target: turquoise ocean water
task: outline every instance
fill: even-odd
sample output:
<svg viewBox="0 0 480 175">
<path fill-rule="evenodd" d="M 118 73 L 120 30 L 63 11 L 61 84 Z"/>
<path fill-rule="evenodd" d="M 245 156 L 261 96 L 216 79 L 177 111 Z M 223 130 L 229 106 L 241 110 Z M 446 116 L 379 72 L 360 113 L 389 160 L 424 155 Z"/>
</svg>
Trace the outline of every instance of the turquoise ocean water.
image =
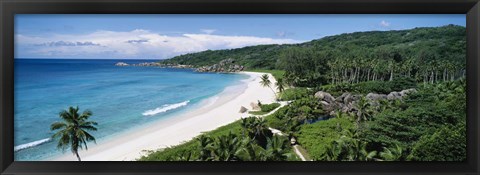
<svg viewBox="0 0 480 175">
<path fill-rule="evenodd" d="M 232 74 L 197 73 L 190 69 L 181 69 L 150 67 L 119 67 L 113 66 L 118 60 L 24 59 L 15 59 L 14 116 L 14 134 L 15 152 L 14 156 L 16 161 L 44 160 L 63 153 L 56 149 L 56 142 L 49 137 L 54 133 L 49 130 L 50 124 L 59 120 L 58 114 L 61 110 L 66 109 L 70 106 L 79 106 L 81 111 L 88 109 L 92 111 L 94 115 L 90 119 L 99 123 L 97 132 L 91 132 L 99 141 L 110 138 L 168 117 L 174 117 L 179 113 L 198 108 L 201 101 L 214 96 L 223 91 L 226 87 L 238 84 L 244 79 L 248 78 L 248 75 Z M 129 64 L 144 62 L 148 60 L 121 60 Z M 66 154 L 72 154 L 67 150 Z"/>
</svg>

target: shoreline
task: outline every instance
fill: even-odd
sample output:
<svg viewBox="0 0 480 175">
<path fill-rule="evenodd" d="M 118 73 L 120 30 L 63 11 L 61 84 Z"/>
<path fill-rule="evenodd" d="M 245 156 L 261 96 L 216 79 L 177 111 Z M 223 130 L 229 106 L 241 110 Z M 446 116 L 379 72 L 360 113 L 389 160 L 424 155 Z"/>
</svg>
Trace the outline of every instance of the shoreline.
<svg viewBox="0 0 480 175">
<path fill-rule="evenodd" d="M 263 103 L 271 103 L 275 101 L 275 94 L 267 87 L 262 87 L 259 82 L 261 75 L 268 74 L 273 87 L 276 81 L 270 73 L 245 72 L 239 73 L 251 76 L 245 80 L 241 80 L 242 83 L 227 87 L 220 93 L 203 101 L 197 109 L 164 119 L 149 124 L 143 128 L 139 128 L 129 133 L 118 135 L 113 138 L 102 141 L 97 144 L 89 143 L 91 146 L 88 151 L 82 150 L 78 151 L 83 161 L 133 161 L 148 153 L 146 150 L 152 151 L 180 144 L 190 140 L 204 132 L 210 131 L 248 116 L 248 112 L 242 113 L 238 113 L 242 105 L 250 110 L 250 103 L 259 100 Z M 68 151 L 62 155 L 47 159 L 49 161 L 77 161 L 76 157 Z"/>
</svg>

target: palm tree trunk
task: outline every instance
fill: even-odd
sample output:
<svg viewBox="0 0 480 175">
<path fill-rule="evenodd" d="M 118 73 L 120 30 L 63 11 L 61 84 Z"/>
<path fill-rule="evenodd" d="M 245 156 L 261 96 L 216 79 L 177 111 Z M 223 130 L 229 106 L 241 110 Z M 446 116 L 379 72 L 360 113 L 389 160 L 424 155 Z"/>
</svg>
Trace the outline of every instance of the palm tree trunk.
<svg viewBox="0 0 480 175">
<path fill-rule="evenodd" d="M 367 81 L 370 81 L 370 68 L 367 72 Z"/>
<path fill-rule="evenodd" d="M 360 78 L 361 74 L 361 70 L 359 67 L 357 73 L 356 79 L 357 77 L 356 82 L 357 84 L 359 82 L 361 77 Z"/>
<path fill-rule="evenodd" d="M 81 159 L 78 153 L 78 151 L 75 151 L 76 156 L 79 162 L 80 160 L 81 162 Z"/>
<path fill-rule="evenodd" d="M 428 79 L 427 80 L 427 76 L 425 72 L 423 76 L 424 84 L 425 85 Z"/>
<path fill-rule="evenodd" d="M 390 76 L 389 81 L 392 81 L 393 79 L 393 68 L 390 73 Z"/>
<path fill-rule="evenodd" d="M 277 97 L 278 99 L 277 94 L 271 86 L 268 86 L 272 91 L 274 93 L 276 101 L 277 99 L 278 101 Z"/>
<path fill-rule="evenodd" d="M 447 72 L 446 74 L 447 70 L 445 69 L 444 68 L 443 77 L 443 81 L 446 81 L 446 76 Z"/>
<path fill-rule="evenodd" d="M 433 85 L 433 72 L 432 70 L 432 75 L 430 75 L 430 81 Z"/>
<path fill-rule="evenodd" d="M 336 71 L 332 71 L 331 82 L 332 86 L 333 85 L 335 81 L 335 77 Z"/>
</svg>

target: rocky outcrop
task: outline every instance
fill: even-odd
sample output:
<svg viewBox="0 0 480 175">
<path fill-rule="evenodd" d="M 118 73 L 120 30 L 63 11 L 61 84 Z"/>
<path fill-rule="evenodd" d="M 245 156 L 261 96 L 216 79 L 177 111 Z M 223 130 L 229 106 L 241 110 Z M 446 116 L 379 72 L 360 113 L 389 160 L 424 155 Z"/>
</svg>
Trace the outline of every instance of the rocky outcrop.
<svg viewBox="0 0 480 175">
<path fill-rule="evenodd" d="M 190 65 L 174 64 L 162 64 L 160 63 L 159 67 L 166 68 L 172 68 L 187 69 L 194 68 L 194 66 Z"/>
<path fill-rule="evenodd" d="M 114 65 L 116 66 L 128 66 L 130 65 L 124 62 L 119 62 Z"/>
<path fill-rule="evenodd" d="M 204 66 L 200 67 L 195 70 L 197 72 L 239 72 L 244 70 L 244 66 L 236 64 L 234 59 L 229 58 L 221 61 L 217 64 L 216 64 L 209 66 Z"/>
<path fill-rule="evenodd" d="M 172 66 L 172 68 L 182 68 L 186 69 L 189 68 L 193 68 L 193 66 L 191 65 L 174 65 L 176 66 Z"/>
<path fill-rule="evenodd" d="M 239 111 L 239 113 L 244 113 L 248 111 L 248 109 L 243 106 L 242 105 Z"/>
<path fill-rule="evenodd" d="M 403 91 L 397 92 L 395 91 L 388 94 L 387 97 L 388 100 L 392 100 L 401 99 L 405 96 L 411 93 L 417 92 L 416 89 L 410 88 L 412 89 L 401 90 Z"/>
<path fill-rule="evenodd" d="M 389 100 L 393 100 L 400 99 L 402 98 L 399 93 L 394 91 L 395 92 L 392 92 L 387 95 L 387 99 Z"/>
<path fill-rule="evenodd" d="M 418 91 L 416 89 L 413 88 L 409 89 L 403 90 L 399 92 L 401 96 L 403 96 L 407 95 L 411 93 L 415 93 Z"/>
<path fill-rule="evenodd" d="M 322 105 L 323 109 L 327 111 L 331 111 L 335 110 L 338 106 L 336 102 L 334 97 L 330 94 L 326 92 L 323 91 L 319 91 L 314 94 L 314 97 L 320 100 L 320 104 Z"/>
<path fill-rule="evenodd" d="M 370 93 L 366 95 L 366 99 L 371 100 L 377 101 L 381 100 L 385 100 L 387 99 L 387 95 L 383 94 Z"/>
<path fill-rule="evenodd" d="M 345 113 L 358 113 L 357 104 L 360 99 L 362 99 L 362 95 L 356 95 L 349 93 L 344 93 L 336 98 L 334 98 L 331 94 L 321 91 L 317 91 L 314 96 L 319 100 L 323 110 L 332 115 L 338 110 Z M 379 105 L 379 100 L 400 100 L 409 94 L 417 92 L 414 88 L 410 89 L 403 90 L 399 92 L 392 92 L 388 94 L 384 94 L 368 93 L 365 97 L 368 102 L 373 105 Z"/>
<path fill-rule="evenodd" d="M 139 66 L 146 67 L 161 66 L 161 64 L 156 62 L 142 62 L 144 63 L 133 64 L 133 66 Z"/>
<path fill-rule="evenodd" d="M 353 95 L 350 93 L 343 93 L 343 94 L 335 99 L 336 102 L 349 103 L 353 102 L 354 101 L 358 100 L 362 97 L 359 95 Z"/>
<path fill-rule="evenodd" d="M 252 109 L 252 110 L 257 111 L 261 110 L 260 105 L 259 107 L 258 103 L 251 102 L 250 105 Z"/>
<path fill-rule="evenodd" d="M 313 95 L 320 100 L 326 101 L 326 102 L 330 103 L 335 101 L 335 98 L 330 94 L 326 92 L 320 91 L 317 92 Z"/>
</svg>

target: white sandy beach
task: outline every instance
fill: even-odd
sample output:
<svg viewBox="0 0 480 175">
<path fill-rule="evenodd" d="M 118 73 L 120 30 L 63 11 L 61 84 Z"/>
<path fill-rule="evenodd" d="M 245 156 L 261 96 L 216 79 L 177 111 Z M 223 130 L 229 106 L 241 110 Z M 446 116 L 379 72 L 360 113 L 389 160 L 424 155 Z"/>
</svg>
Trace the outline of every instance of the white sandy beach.
<svg viewBox="0 0 480 175">
<path fill-rule="evenodd" d="M 209 100 L 215 100 L 207 103 L 198 109 L 187 112 L 183 114 L 159 121 L 151 125 L 97 144 L 97 145 L 90 142 L 88 151 L 82 150 L 79 153 L 83 161 L 131 161 L 141 157 L 146 152 L 143 150 L 155 150 L 179 144 L 195 137 L 206 131 L 210 131 L 222 126 L 238 120 L 243 117 L 248 117 L 248 112 L 244 113 L 238 113 L 242 105 L 251 111 L 250 103 L 260 101 L 263 103 L 271 103 L 275 101 L 275 96 L 271 89 L 260 85 L 260 76 L 266 73 L 241 72 L 251 77 L 243 82 L 246 84 L 226 88 L 226 90 L 216 97 Z M 57 161 L 77 161 L 76 157 L 70 152 L 65 152 L 64 155 L 51 159 Z M 275 80 L 271 74 L 269 74 L 272 85 L 274 89 Z"/>
</svg>

